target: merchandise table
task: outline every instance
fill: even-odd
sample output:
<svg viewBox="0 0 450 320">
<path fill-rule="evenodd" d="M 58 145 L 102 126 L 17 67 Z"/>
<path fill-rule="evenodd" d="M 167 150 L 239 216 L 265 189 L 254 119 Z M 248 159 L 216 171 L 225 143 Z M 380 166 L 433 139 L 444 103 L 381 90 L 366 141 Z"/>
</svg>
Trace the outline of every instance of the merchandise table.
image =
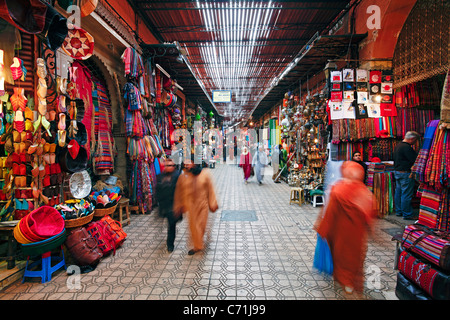
<svg viewBox="0 0 450 320">
<path fill-rule="evenodd" d="M 12 226 L 0 226 L 0 237 L 2 238 L 6 237 L 7 241 L 7 255 L 6 259 L 7 263 L 7 269 L 9 270 L 14 268 L 15 266 L 15 262 L 17 250 L 17 242 L 13 234 L 14 227 Z"/>
</svg>

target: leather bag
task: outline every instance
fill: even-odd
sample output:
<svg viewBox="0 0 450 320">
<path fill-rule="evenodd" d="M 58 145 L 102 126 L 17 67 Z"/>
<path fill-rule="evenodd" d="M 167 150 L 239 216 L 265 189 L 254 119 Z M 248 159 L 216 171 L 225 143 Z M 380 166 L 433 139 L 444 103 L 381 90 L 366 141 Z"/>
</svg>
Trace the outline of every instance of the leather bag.
<svg viewBox="0 0 450 320">
<path fill-rule="evenodd" d="M 122 226 L 120 222 L 112 219 L 109 215 L 106 215 L 99 221 L 104 224 L 105 228 L 106 229 L 107 229 L 110 234 L 112 239 L 114 240 L 114 244 L 115 248 L 117 248 L 123 244 L 127 237 L 127 235 L 122 228 Z"/>
<path fill-rule="evenodd" d="M 66 247 L 72 256 L 77 262 L 81 266 L 94 265 L 98 263 L 103 256 L 102 251 L 98 248 L 97 240 L 88 233 L 85 227 L 80 227 L 70 230 L 67 238 L 65 243 Z"/>
</svg>

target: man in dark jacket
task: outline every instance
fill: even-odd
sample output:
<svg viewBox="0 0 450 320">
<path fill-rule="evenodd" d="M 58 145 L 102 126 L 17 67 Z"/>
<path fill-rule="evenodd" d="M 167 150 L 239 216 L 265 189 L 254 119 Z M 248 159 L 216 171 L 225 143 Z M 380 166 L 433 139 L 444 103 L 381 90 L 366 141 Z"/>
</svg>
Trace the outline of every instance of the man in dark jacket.
<svg viewBox="0 0 450 320">
<path fill-rule="evenodd" d="M 176 235 L 176 223 L 181 220 L 181 216 L 175 218 L 173 211 L 173 206 L 175 189 L 179 175 L 179 171 L 176 170 L 176 166 L 173 160 L 168 158 L 164 163 L 164 171 L 157 176 L 156 195 L 159 207 L 159 215 L 168 218 L 168 226 L 167 247 L 169 252 L 172 252 L 174 248 L 174 242 Z"/>
<path fill-rule="evenodd" d="M 394 199 L 396 215 L 401 216 L 406 220 L 414 220 L 418 217 L 413 216 L 411 204 L 411 200 L 413 196 L 415 182 L 411 177 L 411 167 L 414 165 L 417 155 L 416 151 L 411 147 L 416 143 L 420 136 L 417 132 L 410 131 L 405 134 L 405 139 L 395 147 L 393 156 L 394 160 L 394 174 L 396 182 L 395 195 Z"/>
</svg>

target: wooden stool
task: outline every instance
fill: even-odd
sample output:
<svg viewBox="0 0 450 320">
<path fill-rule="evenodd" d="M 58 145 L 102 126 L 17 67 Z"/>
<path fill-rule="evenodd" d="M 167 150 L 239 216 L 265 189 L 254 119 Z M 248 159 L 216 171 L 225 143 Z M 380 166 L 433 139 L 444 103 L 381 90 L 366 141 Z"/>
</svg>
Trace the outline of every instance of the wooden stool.
<svg viewBox="0 0 450 320">
<path fill-rule="evenodd" d="M 128 226 L 130 223 L 130 216 L 129 199 L 125 198 L 121 198 L 121 199 L 119 202 L 115 212 L 114 211 L 113 217 L 117 212 L 119 216 L 119 220 L 118 221 L 123 225 L 125 222 Z M 123 219 L 123 209 L 125 209 L 126 217 L 127 218 Z"/>
<path fill-rule="evenodd" d="M 304 192 L 302 188 L 298 187 L 293 187 L 295 188 L 291 188 L 290 203 L 290 204 L 295 203 L 296 203 L 300 205 L 304 203 L 305 201 L 304 196 Z"/>
<path fill-rule="evenodd" d="M 143 207 L 142 207 L 138 205 L 133 205 L 135 206 L 130 206 L 129 209 L 131 213 L 139 214 L 140 213 L 144 214 L 144 212 Z"/>
</svg>

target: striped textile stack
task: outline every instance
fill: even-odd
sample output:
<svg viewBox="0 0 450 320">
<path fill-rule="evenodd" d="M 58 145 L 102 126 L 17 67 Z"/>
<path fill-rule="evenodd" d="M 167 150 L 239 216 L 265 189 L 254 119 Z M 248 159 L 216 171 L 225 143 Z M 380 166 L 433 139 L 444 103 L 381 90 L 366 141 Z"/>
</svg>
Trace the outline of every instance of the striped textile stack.
<svg viewBox="0 0 450 320">
<path fill-rule="evenodd" d="M 446 300 L 450 299 L 450 239 L 449 210 L 450 206 L 449 193 L 449 180 L 450 142 L 448 138 L 449 130 L 439 128 L 440 121 L 431 121 L 426 128 L 423 147 L 420 151 L 412 170 L 420 184 L 417 192 L 420 197 L 420 205 L 419 218 L 417 222 L 406 226 L 402 235 L 397 264 L 399 272 L 396 291 L 401 291 L 401 276 L 405 277 L 412 282 L 421 290 L 420 294 L 429 299 Z"/>
<path fill-rule="evenodd" d="M 418 192 L 421 198 L 419 216 L 419 223 L 432 228 L 436 228 L 445 231 L 450 231 L 450 227 L 448 222 L 449 216 L 449 198 L 450 157 L 450 151 L 449 130 L 443 129 L 439 129 L 439 121 L 432 121 L 428 124 L 425 135 L 423 147 L 420 151 L 412 170 L 420 184 Z"/>
</svg>

